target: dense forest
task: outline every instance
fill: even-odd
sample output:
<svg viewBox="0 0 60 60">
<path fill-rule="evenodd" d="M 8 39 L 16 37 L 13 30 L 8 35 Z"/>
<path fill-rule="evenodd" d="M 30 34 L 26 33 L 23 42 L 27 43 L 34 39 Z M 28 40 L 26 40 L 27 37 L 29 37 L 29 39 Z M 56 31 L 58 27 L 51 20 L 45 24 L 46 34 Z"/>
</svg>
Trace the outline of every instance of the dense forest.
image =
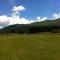
<svg viewBox="0 0 60 60">
<path fill-rule="evenodd" d="M 0 28 L 0 33 L 16 33 L 20 34 L 27 33 L 32 33 L 45 32 L 52 32 L 53 33 L 60 32 L 60 19 L 55 19 L 57 20 L 46 20 L 41 22 L 37 22 L 29 24 L 18 24 L 7 26 L 1 29 Z"/>
</svg>

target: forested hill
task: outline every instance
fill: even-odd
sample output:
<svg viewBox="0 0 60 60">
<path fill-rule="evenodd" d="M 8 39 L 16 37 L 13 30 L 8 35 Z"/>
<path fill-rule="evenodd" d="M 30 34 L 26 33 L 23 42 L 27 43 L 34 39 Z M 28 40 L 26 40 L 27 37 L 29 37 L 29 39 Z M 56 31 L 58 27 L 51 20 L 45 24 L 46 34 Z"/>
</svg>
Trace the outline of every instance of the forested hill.
<svg viewBox="0 0 60 60">
<path fill-rule="evenodd" d="M 55 32 L 59 31 L 60 33 L 60 19 L 55 19 L 57 20 L 46 20 L 41 22 L 37 22 L 29 24 L 17 24 L 8 26 L 1 29 L 0 28 L 0 33 L 20 33 L 18 34 L 27 33 L 31 33 L 44 32 Z"/>
</svg>

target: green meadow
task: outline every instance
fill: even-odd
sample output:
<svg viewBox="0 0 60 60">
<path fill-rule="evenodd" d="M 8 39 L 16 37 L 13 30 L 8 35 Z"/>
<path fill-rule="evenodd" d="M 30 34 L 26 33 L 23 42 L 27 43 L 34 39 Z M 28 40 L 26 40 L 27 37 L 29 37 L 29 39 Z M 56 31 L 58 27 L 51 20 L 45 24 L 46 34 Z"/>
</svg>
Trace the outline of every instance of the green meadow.
<svg viewBox="0 0 60 60">
<path fill-rule="evenodd" d="M 23 34 L 19 34 L 21 35 L 15 34 L 17 35 L 0 35 L 0 60 L 60 60 L 60 35 L 58 34 L 29 34 L 31 35 Z"/>
</svg>

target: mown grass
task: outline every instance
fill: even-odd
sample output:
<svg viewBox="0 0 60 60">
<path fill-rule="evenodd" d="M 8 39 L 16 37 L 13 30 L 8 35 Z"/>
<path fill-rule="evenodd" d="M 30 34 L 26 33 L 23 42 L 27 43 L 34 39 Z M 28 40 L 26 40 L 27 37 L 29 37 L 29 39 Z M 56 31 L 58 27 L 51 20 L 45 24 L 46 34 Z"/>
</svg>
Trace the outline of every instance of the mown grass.
<svg viewBox="0 0 60 60">
<path fill-rule="evenodd" d="M 60 35 L 56 34 L 52 34 L 54 35 L 50 34 L 32 34 L 34 35 L 30 34 L 32 35 L 20 34 L 22 35 L 0 35 L 0 60 L 60 60 Z"/>
</svg>

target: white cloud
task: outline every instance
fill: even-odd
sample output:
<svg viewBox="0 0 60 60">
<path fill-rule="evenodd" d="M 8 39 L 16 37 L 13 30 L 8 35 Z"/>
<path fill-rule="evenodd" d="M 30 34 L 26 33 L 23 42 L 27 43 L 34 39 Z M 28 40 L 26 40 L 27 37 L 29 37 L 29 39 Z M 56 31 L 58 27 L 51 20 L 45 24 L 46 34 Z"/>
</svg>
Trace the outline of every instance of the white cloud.
<svg viewBox="0 0 60 60">
<path fill-rule="evenodd" d="M 29 20 L 25 18 L 20 18 L 19 15 L 17 15 L 9 17 L 5 15 L 1 16 L 0 17 L 0 26 L 6 26 L 14 24 L 27 24 L 35 22 L 39 21 L 37 22 L 42 21 L 43 21 L 47 18 L 44 17 L 40 19 L 39 18 L 35 20 Z"/>
<path fill-rule="evenodd" d="M 18 14 L 17 16 L 13 17 L 14 16 L 10 17 L 10 25 L 13 24 L 28 24 L 29 22 L 30 21 L 25 18 L 20 18 Z"/>
<path fill-rule="evenodd" d="M 14 12 L 17 14 L 20 14 L 18 13 L 25 10 L 25 6 L 24 8 L 21 4 L 21 6 L 14 6 L 12 10 Z"/>
<path fill-rule="evenodd" d="M 53 19 L 57 19 L 60 18 L 60 13 L 56 14 L 58 13 L 55 13 L 51 16 L 53 16 Z"/>
<path fill-rule="evenodd" d="M 0 16 L 0 26 L 2 26 L 2 27 L 14 24 L 28 24 L 36 22 L 37 22 L 43 21 L 48 18 L 45 17 L 39 19 L 38 17 L 36 20 L 29 20 L 25 18 L 20 18 L 20 16 L 18 15 L 7 17 L 9 16 L 4 15 L 2 16 Z"/>
<path fill-rule="evenodd" d="M 25 18 L 20 18 L 19 15 L 18 15 L 14 17 L 13 16 L 9 17 L 5 15 L 1 16 L 0 17 L 0 26 L 6 26 L 14 24 L 28 24 L 29 22 L 30 21 Z"/>
<path fill-rule="evenodd" d="M 10 22 L 8 17 L 5 15 L 1 16 L 0 17 L 0 26 L 7 26 L 9 23 Z"/>
<path fill-rule="evenodd" d="M 38 15 L 37 20 L 40 20 L 42 18 L 39 16 Z"/>
<path fill-rule="evenodd" d="M 42 20 L 43 21 L 49 19 L 47 17 L 43 17 Z"/>
<path fill-rule="evenodd" d="M 43 21 L 49 19 L 46 17 L 42 17 L 42 18 L 38 16 L 36 21 L 38 22 Z"/>
</svg>

